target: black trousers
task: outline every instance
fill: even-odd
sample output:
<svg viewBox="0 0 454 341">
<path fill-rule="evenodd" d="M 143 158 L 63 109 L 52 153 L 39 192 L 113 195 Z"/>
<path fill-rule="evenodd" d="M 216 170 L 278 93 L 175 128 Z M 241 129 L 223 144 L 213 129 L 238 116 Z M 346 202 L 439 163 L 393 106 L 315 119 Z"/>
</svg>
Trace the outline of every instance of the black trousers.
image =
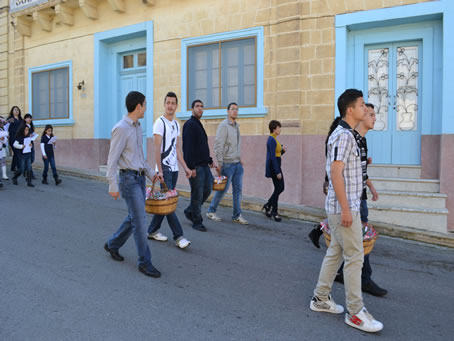
<svg viewBox="0 0 454 341">
<path fill-rule="evenodd" d="M 274 190 L 271 196 L 268 201 L 267 205 L 272 208 L 271 209 L 271 213 L 275 216 L 278 212 L 278 202 L 280 194 L 284 191 L 285 187 L 284 183 L 284 179 L 282 171 L 282 169 L 280 173 L 282 176 L 280 180 L 277 177 L 277 173 L 276 175 L 274 169 L 272 169 L 271 172 L 271 178 L 273 182 L 274 188 Z M 280 158 L 276 158 L 278 159 L 279 169 L 281 165 Z"/>
</svg>

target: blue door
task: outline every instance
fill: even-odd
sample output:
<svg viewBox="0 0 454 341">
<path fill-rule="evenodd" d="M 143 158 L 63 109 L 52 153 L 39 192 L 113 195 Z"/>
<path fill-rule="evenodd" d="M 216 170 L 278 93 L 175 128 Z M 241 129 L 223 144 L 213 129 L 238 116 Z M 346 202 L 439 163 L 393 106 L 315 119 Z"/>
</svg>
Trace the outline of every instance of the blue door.
<svg viewBox="0 0 454 341">
<path fill-rule="evenodd" d="M 139 50 L 126 53 L 120 55 L 120 59 L 119 88 L 119 97 L 118 95 L 119 103 L 118 108 L 120 108 L 117 114 L 118 116 L 118 120 L 127 113 L 125 105 L 125 98 L 130 91 L 138 91 L 146 95 L 146 50 Z M 146 143 L 147 139 L 146 132 L 146 123 L 147 115 L 145 112 L 145 115 L 141 122 L 143 138 L 143 145 L 144 155 L 146 155 Z"/>
<path fill-rule="evenodd" d="M 385 164 L 396 164 L 417 165 L 421 163 L 421 86 L 422 70 L 421 63 L 422 45 L 420 41 L 410 41 L 404 42 L 365 46 L 366 77 L 363 89 L 367 89 L 367 102 L 374 104 L 377 120 L 373 131 L 369 132 L 367 136 L 369 151 L 374 163 Z"/>
</svg>

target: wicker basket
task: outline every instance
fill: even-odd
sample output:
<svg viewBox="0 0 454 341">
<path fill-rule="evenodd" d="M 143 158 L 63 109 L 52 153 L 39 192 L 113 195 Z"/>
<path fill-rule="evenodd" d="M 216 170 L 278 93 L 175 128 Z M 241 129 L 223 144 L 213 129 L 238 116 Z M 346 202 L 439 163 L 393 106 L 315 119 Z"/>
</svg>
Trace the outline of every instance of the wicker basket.
<svg viewBox="0 0 454 341">
<path fill-rule="evenodd" d="M 370 253 L 371 252 L 378 237 L 378 233 L 374 238 L 366 240 L 363 240 L 364 255 L 366 255 Z M 325 240 L 326 246 L 329 247 L 331 239 L 331 235 L 329 234 L 324 230 L 323 229 L 323 233 Z"/>
<path fill-rule="evenodd" d="M 179 196 L 178 194 L 177 196 L 161 200 L 153 199 L 147 199 L 145 202 L 145 210 L 147 213 L 159 215 L 167 215 L 172 213 L 176 210 Z M 160 193 L 164 193 L 168 191 L 168 188 L 164 182 Z M 155 182 L 151 187 L 154 193 L 154 188 Z"/>
<path fill-rule="evenodd" d="M 214 178 L 213 187 L 212 189 L 215 191 L 222 191 L 224 190 L 227 183 L 228 178 L 224 178 L 219 184 Z"/>
</svg>

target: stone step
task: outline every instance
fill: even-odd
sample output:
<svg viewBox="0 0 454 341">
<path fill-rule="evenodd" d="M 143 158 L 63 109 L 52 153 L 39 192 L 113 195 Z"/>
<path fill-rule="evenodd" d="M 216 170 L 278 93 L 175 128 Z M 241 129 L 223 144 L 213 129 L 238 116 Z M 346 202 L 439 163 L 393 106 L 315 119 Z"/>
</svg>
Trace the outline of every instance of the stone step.
<svg viewBox="0 0 454 341">
<path fill-rule="evenodd" d="M 369 219 L 373 221 L 378 221 L 384 223 L 410 227 L 434 232 L 447 233 L 447 225 L 448 209 L 436 208 L 399 208 L 388 206 L 373 204 L 368 204 L 369 210 Z"/>
<path fill-rule="evenodd" d="M 378 177 L 401 178 L 414 178 L 419 179 L 421 176 L 421 166 L 405 165 L 396 165 L 376 164 L 372 164 L 368 166 L 368 175 L 371 177 Z"/>
<path fill-rule="evenodd" d="M 370 177 L 374 185 L 378 192 L 383 191 L 389 191 L 412 192 L 417 192 L 440 193 L 440 181 L 437 179 L 425 179 L 403 178 L 374 177 Z"/>
<path fill-rule="evenodd" d="M 106 174 L 107 172 L 107 165 L 100 165 L 99 168 L 99 172 L 102 172 L 100 173 Z"/>
<path fill-rule="evenodd" d="M 393 207 L 404 207 L 441 208 L 446 208 L 446 203 L 447 195 L 438 193 L 416 192 L 410 192 L 388 191 L 384 190 L 379 192 L 379 200 L 376 202 L 371 202 L 372 194 L 368 193 L 369 202 L 371 203 Z"/>
</svg>

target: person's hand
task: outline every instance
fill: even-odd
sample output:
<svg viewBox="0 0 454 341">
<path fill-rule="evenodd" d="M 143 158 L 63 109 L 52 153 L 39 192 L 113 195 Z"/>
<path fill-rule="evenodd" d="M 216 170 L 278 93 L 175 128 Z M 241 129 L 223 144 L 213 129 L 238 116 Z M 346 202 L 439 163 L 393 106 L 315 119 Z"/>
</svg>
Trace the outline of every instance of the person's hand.
<svg viewBox="0 0 454 341">
<path fill-rule="evenodd" d="M 346 227 L 351 227 L 352 223 L 352 215 L 350 209 L 348 208 L 349 209 L 342 210 L 341 215 L 341 226 Z"/>
<path fill-rule="evenodd" d="M 32 147 L 32 143 L 30 143 L 29 146 Z"/>
<path fill-rule="evenodd" d="M 221 176 L 221 171 L 222 167 L 218 165 L 216 168 L 216 169 L 218 176 Z"/>
<path fill-rule="evenodd" d="M 328 181 L 324 181 L 323 186 L 323 192 L 326 196 L 328 193 L 329 182 Z"/>
<path fill-rule="evenodd" d="M 372 157 L 368 157 L 367 162 L 367 164 L 371 164 L 372 162 Z"/>
<path fill-rule="evenodd" d="M 160 183 L 164 183 L 164 179 L 162 174 L 156 174 L 156 176 Z"/>
<path fill-rule="evenodd" d="M 214 162 L 210 164 L 209 167 L 212 168 L 217 168 L 217 166 Z"/>
<path fill-rule="evenodd" d="M 192 171 L 188 168 L 183 169 L 185 170 L 185 174 L 186 178 L 187 178 L 189 179 L 192 175 Z"/>
<path fill-rule="evenodd" d="M 194 178 L 195 178 L 197 174 L 196 169 L 195 169 L 191 171 L 191 177 Z"/>
<path fill-rule="evenodd" d="M 277 174 L 277 179 L 280 180 L 282 179 L 282 173 L 278 173 L 280 174 Z"/>
<path fill-rule="evenodd" d="M 285 153 L 287 150 L 282 144 L 282 151 Z"/>
<path fill-rule="evenodd" d="M 45 155 L 43 155 L 43 159 L 47 159 L 47 156 Z"/>
<path fill-rule="evenodd" d="M 118 192 L 109 192 L 110 195 L 116 200 L 120 197 L 120 193 Z"/>
<path fill-rule="evenodd" d="M 243 168 L 244 168 L 245 164 L 244 164 L 243 160 L 240 160 L 240 163 Z"/>
<path fill-rule="evenodd" d="M 373 187 L 369 190 L 371 190 L 372 196 L 372 201 L 377 201 L 379 197 L 378 193 L 374 187 Z"/>
</svg>

